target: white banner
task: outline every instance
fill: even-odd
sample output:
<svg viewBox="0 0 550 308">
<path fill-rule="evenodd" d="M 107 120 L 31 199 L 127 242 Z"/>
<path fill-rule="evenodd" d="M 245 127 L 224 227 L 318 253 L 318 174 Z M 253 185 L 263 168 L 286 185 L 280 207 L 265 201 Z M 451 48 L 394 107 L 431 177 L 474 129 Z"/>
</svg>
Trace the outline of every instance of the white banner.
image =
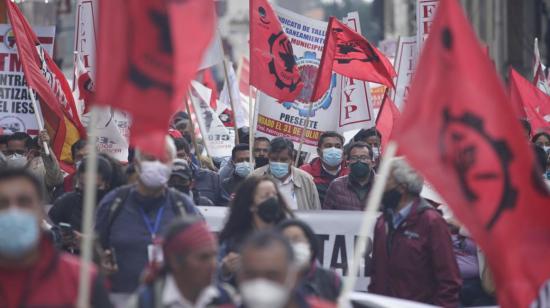
<svg viewBox="0 0 550 308">
<path fill-rule="evenodd" d="M 77 83 L 79 75 L 87 70 L 93 82 L 95 77 L 96 67 L 95 57 L 97 32 L 98 28 L 98 13 L 96 0 L 78 0 L 76 7 L 75 36 L 75 46 L 73 91 L 79 110 L 84 110 L 84 102 L 79 100 L 78 89 Z M 129 130 L 131 123 L 130 115 L 126 113 L 107 107 L 105 108 L 97 108 L 98 117 L 96 146 L 99 152 L 108 154 L 122 162 L 128 162 Z M 88 128 L 89 120 L 89 114 L 81 114 L 81 120 L 84 126 Z M 85 69 L 78 69 L 79 62 Z"/>
<path fill-rule="evenodd" d="M 17 132 L 25 132 L 31 135 L 37 135 L 39 129 L 35 115 L 35 111 L 32 104 L 29 90 L 17 52 L 15 38 L 10 24 L 0 24 L 0 36 L 2 39 L 0 46 L 0 127 L 4 130 L 4 134 L 11 134 Z M 53 50 L 55 34 L 55 27 L 32 27 L 37 36 L 42 46 L 49 54 L 53 54 Z"/>
<path fill-rule="evenodd" d="M 402 37 L 400 38 L 395 62 L 397 75 L 395 83 L 396 87 L 394 94 L 393 100 L 397 107 L 402 110 L 407 95 L 414 70 L 417 57 L 417 50 L 416 37 L 413 36 L 409 37 Z"/>
<path fill-rule="evenodd" d="M 295 214 L 298 218 L 308 223 L 312 228 L 316 234 L 320 245 L 320 259 L 321 263 L 324 268 L 331 268 L 341 275 L 347 276 L 348 263 L 350 265 L 354 254 L 354 244 L 358 237 L 361 222 L 363 217 L 362 212 L 348 211 L 296 211 Z M 223 227 L 226 217 L 227 207 L 199 207 L 200 210 L 212 232 L 219 232 Z M 361 264 L 355 290 L 366 291 L 370 278 L 365 275 L 365 271 L 370 264 L 372 248 L 372 240 L 368 240 L 366 255 L 367 256 Z M 335 221 L 346 222 L 335 225 Z"/>
<path fill-rule="evenodd" d="M 224 86 L 220 94 L 216 112 L 219 114 L 223 113 L 226 109 L 230 109 L 233 113 L 237 128 L 245 127 L 249 127 L 249 122 L 248 99 L 245 103 L 241 97 L 241 93 L 239 89 L 239 82 L 236 75 L 231 62 L 227 62 L 227 75 L 229 83 L 229 87 L 227 81 L 224 82 Z M 232 97 L 236 110 L 233 110 L 231 103 L 231 99 Z M 229 97 L 229 91 L 231 91 L 231 97 Z"/>
<path fill-rule="evenodd" d="M 262 93 L 258 96 L 257 136 L 265 136 L 271 138 L 277 136 L 285 136 L 296 143 L 298 142 L 308 114 L 308 101 L 312 91 L 323 48 L 327 23 L 305 17 L 284 9 L 274 6 L 283 27 L 293 45 L 293 51 L 303 80 L 305 84 L 301 94 L 295 102 L 281 102 Z M 375 124 L 368 98 L 370 94 L 366 83 L 361 81 L 345 79 L 333 74 L 329 90 L 321 99 L 313 103 L 310 122 L 305 135 L 304 152 L 315 152 L 317 141 L 321 133 L 327 131 L 337 131 L 342 132 L 359 128 L 366 128 Z M 360 29 L 358 18 L 352 16 L 347 20 L 353 28 Z"/>
<path fill-rule="evenodd" d="M 224 157 L 231 156 L 231 152 L 234 146 L 234 136 L 224 125 L 218 117 L 217 113 L 210 107 L 210 103 L 211 89 L 210 89 L 195 81 L 192 81 L 191 99 L 190 98 L 199 128 L 204 140 L 205 147 L 210 157 Z"/>
<path fill-rule="evenodd" d="M 436 9 L 439 1 L 437 0 L 418 0 L 417 5 L 416 11 L 417 23 L 417 48 L 420 54 L 422 46 L 427 38 L 432 23 L 435 16 Z"/>
</svg>

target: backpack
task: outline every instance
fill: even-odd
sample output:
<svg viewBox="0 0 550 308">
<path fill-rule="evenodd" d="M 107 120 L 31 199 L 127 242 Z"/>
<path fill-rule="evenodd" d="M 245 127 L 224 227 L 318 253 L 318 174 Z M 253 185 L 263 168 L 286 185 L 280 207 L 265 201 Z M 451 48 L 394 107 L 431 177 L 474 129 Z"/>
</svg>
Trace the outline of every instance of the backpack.
<svg viewBox="0 0 550 308">
<path fill-rule="evenodd" d="M 100 244 L 104 249 L 108 249 L 111 247 L 109 238 L 112 224 L 119 214 L 133 187 L 133 185 L 126 185 L 119 189 L 115 197 L 109 206 L 109 211 L 107 221 L 107 225 L 99 235 Z M 173 208 L 177 216 L 182 217 L 186 215 L 190 210 L 189 205 L 189 200 L 186 200 L 178 191 L 173 188 L 167 188 L 167 190 L 169 201 Z"/>
</svg>

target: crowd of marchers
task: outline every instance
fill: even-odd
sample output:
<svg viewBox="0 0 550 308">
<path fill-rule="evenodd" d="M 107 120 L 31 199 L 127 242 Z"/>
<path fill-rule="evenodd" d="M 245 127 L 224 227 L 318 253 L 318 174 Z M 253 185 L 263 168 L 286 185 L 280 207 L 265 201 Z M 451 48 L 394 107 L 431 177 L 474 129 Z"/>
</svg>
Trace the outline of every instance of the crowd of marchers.
<svg viewBox="0 0 550 308">
<path fill-rule="evenodd" d="M 132 149 L 127 163 L 122 163 L 105 154 L 97 155 L 97 205 L 95 209 L 94 264 L 91 268 L 90 303 L 91 307 L 334 307 L 342 290 L 342 279 L 339 274 L 319 264 L 320 248 L 315 232 L 306 222 L 295 218 L 295 211 L 328 210 L 363 211 L 374 182 L 382 151 L 380 133 L 374 128 L 359 131 L 349 143 L 337 132 L 324 132 L 318 141 L 316 157 L 308 163 L 293 166 L 297 153 L 292 142 L 284 138 L 255 137 L 252 147 L 245 143 L 237 144 L 228 158 L 204 157 L 201 142 L 192 138 L 188 114 L 177 113 L 166 136 L 164 157 L 159 158 Z M 43 147 L 51 142 L 46 130 L 34 138 L 22 132 L 0 137 L 0 307 L 74 307 L 78 298 L 86 162 L 91 145 L 82 139 L 71 146 L 74 173 L 62 172 L 57 159 Z M 495 289 L 481 251 L 465 229 L 439 197 L 427 188 L 422 177 L 401 158 L 394 158 L 382 198 L 380 214 L 375 225 L 368 288 L 361 291 L 446 307 L 463 307 L 495 304 Z M 550 136 L 544 132 L 529 138 L 545 176 L 549 177 Z M 217 234 L 211 232 L 197 206 L 219 206 L 228 208 L 223 227 Z M 239 129 L 240 141 L 249 141 L 248 130 Z M 531 136 L 530 128 L 526 126 L 526 134 Z"/>
</svg>

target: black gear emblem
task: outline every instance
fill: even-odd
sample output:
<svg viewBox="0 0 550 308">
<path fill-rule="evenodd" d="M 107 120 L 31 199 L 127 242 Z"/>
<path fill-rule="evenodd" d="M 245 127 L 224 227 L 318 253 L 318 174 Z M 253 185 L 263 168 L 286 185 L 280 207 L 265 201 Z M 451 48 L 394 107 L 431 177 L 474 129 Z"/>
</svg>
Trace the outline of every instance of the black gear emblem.
<svg viewBox="0 0 550 308">
<path fill-rule="evenodd" d="M 447 107 L 443 111 L 443 126 L 440 133 L 439 144 L 441 159 L 444 163 L 453 165 L 458 177 L 462 192 L 470 203 L 478 206 L 489 207 L 494 209 L 485 226 L 486 230 L 491 230 L 505 211 L 514 209 L 517 205 L 518 189 L 512 185 L 509 167 L 514 158 L 509 146 L 505 140 L 493 138 L 486 130 L 484 126 L 484 120 L 470 112 L 466 112 L 461 115 L 454 116 Z M 492 157 L 492 160 L 485 160 L 482 165 L 477 161 L 480 155 Z M 491 191 L 490 197 L 485 200 L 483 192 Z M 499 194 L 498 201 L 494 202 L 492 196 Z"/>
<path fill-rule="evenodd" d="M 288 88 L 290 92 L 295 91 L 301 82 L 301 79 L 295 80 L 284 75 L 291 75 L 296 63 L 293 53 L 291 44 L 285 36 L 283 31 L 271 35 L 268 41 L 272 58 L 268 65 L 269 72 L 275 76 L 276 80 L 275 85 L 280 89 Z M 278 71 L 275 61 L 281 61 L 285 67 L 284 71 Z"/>
</svg>

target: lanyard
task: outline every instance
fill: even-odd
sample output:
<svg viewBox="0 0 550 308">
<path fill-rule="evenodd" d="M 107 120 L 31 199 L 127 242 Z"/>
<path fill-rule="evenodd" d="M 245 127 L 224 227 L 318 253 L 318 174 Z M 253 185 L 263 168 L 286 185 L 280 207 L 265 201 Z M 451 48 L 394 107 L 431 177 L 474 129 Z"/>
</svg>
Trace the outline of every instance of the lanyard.
<svg viewBox="0 0 550 308">
<path fill-rule="evenodd" d="M 158 231 L 160 224 L 161 219 L 163 215 L 164 210 L 166 206 L 167 205 L 164 205 L 158 210 L 154 224 L 154 226 L 152 222 L 149 218 L 144 211 L 142 207 L 138 207 L 141 213 L 144 220 L 146 226 L 153 240 L 154 240 Z"/>
</svg>

